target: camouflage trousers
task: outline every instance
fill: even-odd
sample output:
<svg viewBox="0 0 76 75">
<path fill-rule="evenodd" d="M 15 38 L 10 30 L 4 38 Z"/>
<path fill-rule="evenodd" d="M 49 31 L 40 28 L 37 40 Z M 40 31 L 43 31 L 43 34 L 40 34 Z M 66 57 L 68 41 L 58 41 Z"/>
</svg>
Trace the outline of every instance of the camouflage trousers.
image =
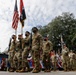
<svg viewBox="0 0 76 75">
<path fill-rule="evenodd" d="M 55 62 L 52 62 L 54 72 L 56 69 L 57 71 L 57 61 L 53 61 Z"/>
<path fill-rule="evenodd" d="M 75 59 L 70 59 L 70 69 L 72 70 L 76 70 L 76 65 L 75 67 L 76 64 Z"/>
<path fill-rule="evenodd" d="M 74 68 L 76 72 L 76 58 L 74 61 L 75 63 L 74 64 L 75 68 Z"/>
<path fill-rule="evenodd" d="M 10 51 L 9 53 L 8 60 L 10 64 L 10 67 L 13 68 L 14 63 L 13 58 L 15 53 L 13 52 L 15 51 Z"/>
<path fill-rule="evenodd" d="M 40 54 L 39 50 L 33 50 L 32 53 L 32 58 L 34 62 L 34 69 L 40 70 Z"/>
<path fill-rule="evenodd" d="M 63 56 L 63 59 L 62 64 L 63 68 L 65 71 L 70 69 L 70 61 L 69 56 Z"/>
<path fill-rule="evenodd" d="M 14 61 L 14 65 L 13 65 L 15 69 L 19 69 L 17 70 L 21 69 L 21 68 L 22 56 L 21 58 L 22 55 L 20 51 L 19 51 L 17 52 L 16 52 L 13 59 Z"/>
<path fill-rule="evenodd" d="M 51 66 L 50 61 L 50 54 L 48 53 L 44 53 L 42 58 L 43 64 L 45 69 L 50 69 Z"/>
<path fill-rule="evenodd" d="M 29 69 L 29 66 L 27 58 L 29 54 L 28 47 L 25 47 L 23 52 L 22 53 L 22 68 L 24 68 L 28 67 Z"/>
</svg>

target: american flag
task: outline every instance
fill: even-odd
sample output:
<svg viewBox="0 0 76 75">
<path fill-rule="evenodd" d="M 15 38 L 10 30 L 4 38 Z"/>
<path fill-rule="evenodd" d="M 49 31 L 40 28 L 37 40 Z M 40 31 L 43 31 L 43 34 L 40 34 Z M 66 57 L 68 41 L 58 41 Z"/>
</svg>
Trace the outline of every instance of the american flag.
<svg viewBox="0 0 76 75">
<path fill-rule="evenodd" d="M 15 5 L 13 18 L 12 28 L 16 30 L 18 26 L 19 17 L 17 5 L 17 0 L 16 0 Z"/>
</svg>

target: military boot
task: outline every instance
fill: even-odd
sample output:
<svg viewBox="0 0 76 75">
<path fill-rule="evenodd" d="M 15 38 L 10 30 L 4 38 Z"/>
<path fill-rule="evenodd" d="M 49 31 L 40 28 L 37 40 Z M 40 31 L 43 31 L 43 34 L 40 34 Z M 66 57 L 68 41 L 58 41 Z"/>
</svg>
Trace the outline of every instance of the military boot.
<svg viewBox="0 0 76 75">
<path fill-rule="evenodd" d="M 35 68 L 33 71 L 33 73 L 39 73 L 41 71 L 40 68 Z"/>
<path fill-rule="evenodd" d="M 47 72 L 47 69 L 45 69 L 44 72 Z"/>
<path fill-rule="evenodd" d="M 34 69 L 32 73 L 39 73 L 40 71 L 36 69 Z"/>
<path fill-rule="evenodd" d="M 19 68 L 18 70 L 17 68 L 16 72 L 20 72 Z"/>
<path fill-rule="evenodd" d="M 25 72 L 25 68 L 21 68 L 23 69 L 19 70 L 19 72 Z"/>
<path fill-rule="evenodd" d="M 25 72 L 30 72 L 30 69 L 27 67 L 26 66 Z"/>
<path fill-rule="evenodd" d="M 15 71 L 14 68 L 12 68 L 8 71 L 10 72 L 14 72 Z"/>
<path fill-rule="evenodd" d="M 47 72 L 51 72 L 50 68 L 49 70 L 48 68 Z"/>
</svg>

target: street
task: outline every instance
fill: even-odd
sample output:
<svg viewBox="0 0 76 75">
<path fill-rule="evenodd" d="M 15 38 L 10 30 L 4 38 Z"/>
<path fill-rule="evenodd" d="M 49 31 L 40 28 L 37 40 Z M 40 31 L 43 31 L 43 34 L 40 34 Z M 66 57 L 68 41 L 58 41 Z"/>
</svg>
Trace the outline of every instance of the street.
<svg viewBox="0 0 76 75">
<path fill-rule="evenodd" d="M 55 71 L 57 72 L 51 71 L 53 72 L 47 73 L 43 72 L 43 71 L 39 73 L 34 73 L 30 72 L 26 73 L 22 73 L 10 72 L 6 72 L 0 71 L 0 75 L 76 75 L 76 71 L 67 72 L 61 71 Z"/>
</svg>

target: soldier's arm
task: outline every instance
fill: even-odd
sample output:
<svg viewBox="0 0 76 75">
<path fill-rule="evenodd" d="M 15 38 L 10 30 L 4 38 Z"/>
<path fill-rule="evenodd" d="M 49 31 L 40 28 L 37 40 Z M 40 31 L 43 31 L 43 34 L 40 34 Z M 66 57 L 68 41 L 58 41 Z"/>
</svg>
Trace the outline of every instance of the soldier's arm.
<svg viewBox="0 0 76 75">
<path fill-rule="evenodd" d="M 23 38 L 22 40 L 22 49 L 24 49 L 25 44 L 25 40 Z"/>
<path fill-rule="evenodd" d="M 69 52 L 69 49 L 67 47 L 67 52 Z"/>
<path fill-rule="evenodd" d="M 40 48 L 42 48 L 43 44 L 43 39 L 41 35 L 39 35 L 38 38 L 39 38 Z"/>
</svg>

